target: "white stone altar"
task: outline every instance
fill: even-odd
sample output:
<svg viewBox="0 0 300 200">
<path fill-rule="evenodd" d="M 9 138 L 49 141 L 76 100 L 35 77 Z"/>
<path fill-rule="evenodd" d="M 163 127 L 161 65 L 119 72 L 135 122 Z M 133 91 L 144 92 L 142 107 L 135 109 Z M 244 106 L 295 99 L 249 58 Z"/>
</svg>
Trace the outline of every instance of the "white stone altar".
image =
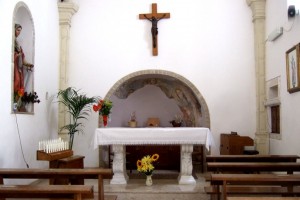
<svg viewBox="0 0 300 200">
<path fill-rule="evenodd" d="M 181 154 L 180 173 L 178 179 L 179 184 L 195 184 L 196 182 L 192 174 L 192 159 L 193 145 L 202 144 L 209 150 L 212 143 L 212 138 L 210 130 L 208 128 L 192 127 L 180 127 L 176 128 L 96 128 L 93 141 L 95 150 L 100 145 L 112 145 L 112 150 L 114 154 L 113 163 L 113 177 L 110 183 L 113 184 L 127 184 L 128 178 L 126 170 L 126 166 L 125 145 L 147 145 L 151 144 L 164 145 L 181 145 Z"/>
</svg>

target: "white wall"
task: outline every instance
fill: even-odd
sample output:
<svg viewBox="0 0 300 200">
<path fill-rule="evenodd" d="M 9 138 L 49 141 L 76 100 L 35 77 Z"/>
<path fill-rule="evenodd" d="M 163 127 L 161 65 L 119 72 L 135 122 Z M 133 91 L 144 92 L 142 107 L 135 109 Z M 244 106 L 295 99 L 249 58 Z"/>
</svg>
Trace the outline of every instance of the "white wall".
<svg viewBox="0 0 300 200">
<path fill-rule="evenodd" d="M 211 128 L 216 144 L 214 150 L 218 153 L 219 134 L 223 132 L 237 131 L 239 134 L 254 137 L 255 127 L 255 87 L 252 13 L 245 1 L 235 0 L 220 1 L 214 0 L 209 1 L 157 0 L 158 12 L 171 12 L 171 18 L 158 21 L 159 33 L 158 37 L 159 55 L 155 57 L 151 55 L 151 23 L 145 20 L 138 20 L 138 14 L 151 12 L 151 0 L 140 1 L 118 0 L 110 1 L 88 0 L 74 0 L 79 6 L 79 11 L 74 15 L 72 22 L 70 48 L 70 85 L 81 89 L 89 95 L 99 95 L 104 97 L 110 88 L 119 80 L 130 73 L 147 69 L 159 69 L 172 71 L 181 75 L 193 83 L 201 93 L 207 102 L 210 114 Z M 30 167 L 47 167 L 47 162 L 36 161 L 37 141 L 57 136 L 57 104 L 51 102 L 51 98 L 46 99 L 46 92 L 50 97 L 57 92 L 58 84 L 59 49 L 59 35 L 57 2 L 50 0 L 37 1 L 33 0 L 24 0 L 31 12 L 33 18 L 35 31 L 35 89 L 38 93 L 42 102 L 35 106 L 35 115 L 17 115 L 19 129 L 24 151 L 24 156 Z M 287 31 L 292 26 L 289 32 L 285 31 L 281 37 L 274 42 L 266 42 L 266 81 L 280 75 L 281 119 L 282 140 L 271 139 L 270 152 L 276 154 L 299 154 L 299 148 L 298 142 L 300 126 L 297 120 L 300 114 L 299 104 L 300 92 L 291 94 L 287 93 L 285 55 L 286 51 L 299 42 L 300 28 L 298 15 L 294 22 L 288 21 L 286 0 L 267 1 L 266 30 L 267 35 L 277 27 L 282 25 Z M 0 167 L 25 167 L 20 147 L 15 115 L 11 113 L 12 66 L 11 62 L 13 13 L 17 0 L 0 0 L 0 27 L 1 31 L 0 44 L 0 64 L 1 68 L 0 79 L 1 114 L 0 119 L 1 130 L 0 151 Z M 98 166 L 98 152 L 92 148 L 90 144 L 94 131 L 97 126 L 98 115 L 94 112 L 84 128 L 85 133 L 75 138 L 74 149 L 76 154 L 86 155 L 86 166 Z"/>
<path fill-rule="evenodd" d="M 248 135 L 254 138 L 256 124 L 255 95 L 255 66 L 254 61 L 252 12 L 245 1 L 237 0 L 220 1 L 216 0 L 204 1 L 184 0 L 176 0 L 170 1 L 160 0 L 156 1 L 159 12 L 171 12 L 171 18 L 160 20 L 158 24 L 159 29 L 158 40 L 158 56 L 152 56 L 151 43 L 151 23 L 146 20 L 138 20 L 138 14 L 151 12 L 151 1 L 123 0 L 106 1 L 92 0 L 73 0 L 79 5 L 79 9 L 72 19 L 70 47 L 70 85 L 81 89 L 91 96 L 98 95 L 104 97 L 111 87 L 118 81 L 128 74 L 141 70 L 154 69 L 160 69 L 174 72 L 180 74 L 194 84 L 206 100 L 210 112 L 211 128 L 216 144 L 213 151 L 219 153 L 219 134 L 225 132 L 236 131 L 241 135 Z M 86 166 L 96 166 L 98 152 L 85 146 L 89 145 L 97 124 L 97 114 L 93 113 L 90 120 L 86 123 L 85 134 L 75 138 L 74 147 L 75 152 L 86 156 L 85 161 Z"/>
<path fill-rule="evenodd" d="M 281 77 L 280 87 L 281 109 L 281 140 L 273 139 L 270 140 L 270 153 L 277 154 L 300 154 L 299 138 L 300 122 L 299 124 L 300 110 L 300 92 L 292 93 L 290 94 L 287 90 L 286 63 L 285 52 L 300 42 L 300 19 L 299 15 L 292 19 L 288 20 L 287 13 L 287 4 L 285 0 L 279 1 L 267 1 L 267 21 L 266 31 L 267 35 L 273 31 L 276 27 L 284 27 L 284 32 L 282 36 L 273 42 L 266 42 L 266 49 L 267 54 L 266 65 L 266 79 L 269 80 L 275 77 Z M 295 8 L 299 10 L 299 7 Z"/>
<path fill-rule="evenodd" d="M 254 137 L 255 127 L 255 85 L 252 14 L 250 9 L 245 1 L 235 0 L 220 1 L 214 0 L 207 1 L 181 0 L 166 1 L 158 0 L 158 12 L 171 12 L 171 18 L 159 21 L 158 48 L 158 56 L 151 56 L 151 24 L 148 20 L 138 20 L 138 14 L 151 12 L 151 1 L 147 0 L 141 1 L 118 0 L 110 1 L 88 0 L 74 0 L 79 6 L 79 11 L 73 16 L 72 21 L 70 47 L 70 70 L 69 85 L 81 89 L 89 95 L 99 95 L 103 97 L 114 84 L 126 75 L 140 70 L 159 69 L 170 71 L 180 74 L 194 84 L 206 100 L 210 112 L 211 128 L 216 144 L 213 151 L 218 152 L 219 140 L 219 134 L 225 132 L 236 131 L 240 134 Z M 47 162 L 36 161 L 36 152 L 38 141 L 47 138 L 56 137 L 57 117 L 57 105 L 45 99 L 47 91 L 50 96 L 57 92 L 58 85 L 59 45 L 58 37 L 59 31 L 58 22 L 57 1 L 47 0 L 40 1 L 32 0 L 24 0 L 32 14 L 36 31 L 35 46 L 35 89 L 38 93 L 42 102 L 35 107 L 35 114 L 31 116 L 25 115 L 17 115 L 25 156 L 30 166 L 47 166 Z M 25 167 L 21 154 L 15 120 L 15 116 L 11 112 L 11 94 L 12 74 L 11 61 L 12 15 L 16 0 L 6 1 L 0 0 L 0 28 L 7 31 L 1 32 L 0 43 L 0 65 L 3 69 L 0 78 L 1 113 L 0 118 L 1 127 L 6 127 L 1 131 L 0 150 L 0 167 Z M 90 119 L 85 125 L 84 134 L 76 135 L 74 143 L 75 154 L 85 155 L 85 167 L 98 166 L 98 151 L 94 150 L 90 144 L 97 124 L 98 117 L 97 113 L 93 113 Z"/>
<path fill-rule="evenodd" d="M 148 118 L 151 117 L 160 118 L 160 127 L 172 127 L 169 121 L 173 120 L 176 114 L 182 115 L 180 110 L 174 99 L 170 99 L 163 93 L 159 87 L 151 85 L 147 85 L 142 88 L 138 90 L 125 99 L 120 99 L 116 96 L 112 96 L 111 101 L 115 103 L 112 109 L 111 120 L 110 118 L 109 126 L 114 127 L 127 127 L 132 112 L 136 112 L 136 119 L 138 127 L 146 127 Z"/>
<path fill-rule="evenodd" d="M 14 0 L 6 1 L 0 0 L 0 27 L 1 31 L 0 44 L 0 52 L 1 56 L 0 61 L 1 70 L 0 77 L 0 95 L 1 99 L 0 108 L 1 112 L 0 117 L 1 136 L 0 143 L 0 168 L 8 167 L 19 168 L 26 167 L 22 154 L 19 138 L 20 136 L 24 152 L 24 157 L 30 168 L 39 167 L 48 167 L 48 162 L 36 160 L 36 151 L 38 147 L 38 141 L 55 137 L 57 137 L 57 105 L 51 102 L 51 96 L 57 92 L 58 86 L 58 68 L 59 56 L 58 52 L 59 44 L 59 34 L 58 19 L 57 2 L 50 0 L 37 1 L 31 0 L 24 0 L 23 3 L 27 5 L 33 18 L 35 33 L 35 45 L 34 76 L 35 90 L 39 96 L 41 103 L 35 105 L 34 115 L 22 114 L 16 114 L 11 113 L 12 103 L 12 83 L 13 79 L 12 52 L 13 20 L 13 16 L 15 5 L 20 1 Z M 47 91 L 49 98 L 46 98 Z M 27 29 L 24 25 L 22 29 Z"/>
</svg>

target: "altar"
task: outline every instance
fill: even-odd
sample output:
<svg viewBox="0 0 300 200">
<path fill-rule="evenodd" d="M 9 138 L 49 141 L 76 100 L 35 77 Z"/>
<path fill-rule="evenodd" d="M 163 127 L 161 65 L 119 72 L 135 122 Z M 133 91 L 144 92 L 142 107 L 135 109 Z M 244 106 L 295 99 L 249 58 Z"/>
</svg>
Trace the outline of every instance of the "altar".
<svg viewBox="0 0 300 200">
<path fill-rule="evenodd" d="M 112 145 L 112 150 L 114 154 L 113 163 L 113 177 L 110 183 L 113 184 L 127 184 L 128 178 L 126 168 L 125 145 L 147 145 L 151 144 L 158 145 L 181 145 L 180 152 L 181 159 L 180 168 L 180 173 L 178 179 L 178 184 L 195 184 L 196 182 L 192 174 L 192 159 L 193 145 L 204 145 L 208 151 L 212 143 L 212 137 L 209 128 L 193 127 L 179 127 L 177 128 L 96 128 L 93 141 L 95 150 L 100 145 Z"/>
</svg>

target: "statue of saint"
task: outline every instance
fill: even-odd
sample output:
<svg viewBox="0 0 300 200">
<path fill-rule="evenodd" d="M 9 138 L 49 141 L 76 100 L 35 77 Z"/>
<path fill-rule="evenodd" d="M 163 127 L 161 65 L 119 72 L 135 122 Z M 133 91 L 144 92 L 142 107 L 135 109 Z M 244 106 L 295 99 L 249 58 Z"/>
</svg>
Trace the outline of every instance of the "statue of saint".
<svg viewBox="0 0 300 200">
<path fill-rule="evenodd" d="M 31 71 L 34 65 L 27 62 L 26 62 L 22 47 L 20 46 L 18 41 L 17 38 L 20 34 L 22 30 L 22 26 L 19 24 L 15 24 L 15 32 L 14 51 L 14 93 L 16 98 L 16 94 L 24 92 L 25 88 L 24 87 L 24 70 Z M 17 99 L 15 99 L 15 102 L 19 100 Z"/>
</svg>

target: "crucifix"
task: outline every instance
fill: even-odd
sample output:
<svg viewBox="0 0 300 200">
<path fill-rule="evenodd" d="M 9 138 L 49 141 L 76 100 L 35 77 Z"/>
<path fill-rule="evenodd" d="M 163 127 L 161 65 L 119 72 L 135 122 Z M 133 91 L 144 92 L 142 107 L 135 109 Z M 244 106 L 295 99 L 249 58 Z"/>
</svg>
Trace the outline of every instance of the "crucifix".
<svg viewBox="0 0 300 200">
<path fill-rule="evenodd" d="M 153 56 L 157 56 L 158 54 L 158 47 L 157 49 L 158 44 L 157 41 L 158 29 L 157 25 L 159 20 L 163 19 L 170 18 L 170 13 L 157 13 L 157 5 L 156 3 L 152 3 L 152 13 L 144 14 L 139 14 L 139 19 L 145 19 L 149 20 L 152 24 L 151 32 L 152 36 L 152 52 Z"/>
</svg>

